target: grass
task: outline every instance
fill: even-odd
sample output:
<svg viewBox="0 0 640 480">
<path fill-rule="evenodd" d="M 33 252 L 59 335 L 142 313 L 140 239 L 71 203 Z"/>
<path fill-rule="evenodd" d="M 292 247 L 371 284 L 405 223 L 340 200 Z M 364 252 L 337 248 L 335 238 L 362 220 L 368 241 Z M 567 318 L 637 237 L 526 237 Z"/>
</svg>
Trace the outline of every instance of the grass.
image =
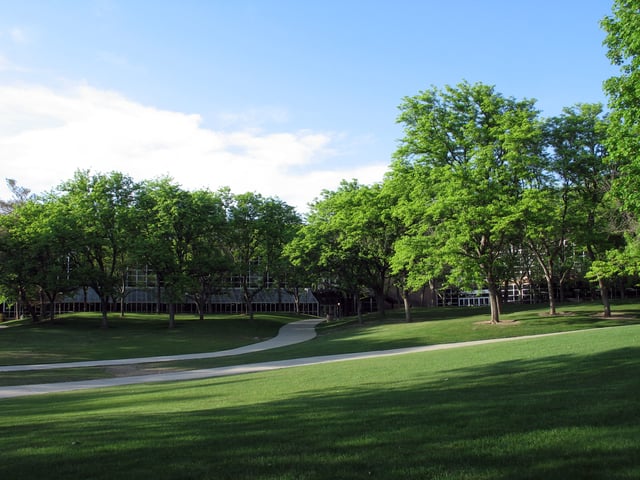
<svg viewBox="0 0 640 480">
<path fill-rule="evenodd" d="M 126 358 L 213 351 L 223 350 L 257 342 L 275 336 L 281 326 L 300 317 L 284 314 L 263 315 L 250 322 L 246 317 L 215 315 L 200 321 L 195 316 L 177 315 L 177 328 L 169 329 L 167 321 L 163 316 L 130 314 L 121 319 L 117 314 L 110 317 L 110 329 L 99 329 L 99 314 L 84 313 L 65 315 L 57 319 L 55 323 L 45 322 L 34 324 L 25 322 L 0 330 L 0 364 L 5 365 L 61 362 Z"/>
<path fill-rule="evenodd" d="M 626 327 L 590 330 L 566 335 L 376 359 L 320 365 L 219 379 L 134 386 L 3 400 L 0 421 L 0 477 L 28 479 L 239 479 L 279 480 L 400 478 L 407 479 L 640 479 L 640 334 L 640 324 Z"/>
<path fill-rule="evenodd" d="M 362 325 L 352 318 L 319 325 L 317 338 L 310 342 L 247 355 L 210 359 L 142 364 L 132 373 L 131 369 L 101 368 L 66 369 L 9 373 L 0 373 L 0 386 L 18 385 L 103 378 L 128 374 L 154 373 L 160 370 L 180 370 L 216 367 L 320 355 L 369 351 L 426 345 L 626 325 L 640 322 L 640 303 L 619 303 L 614 306 L 615 317 L 606 320 L 596 315 L 602 310 L 599 303 L 569 304 L 560 308 L 561 315 L 552 318 L 546 315 L 546 307 L 540 305 L 518 306 L 507 305 L 502 316 L 503 322 L 500 326 L 487 325 L 488 308 L 460 308 L 414 309 L 414 323 L 404 323 L 404 313 L 399 309 L 389 311 L 383 320 L 374 315 L 367 315 Z M 100 330 L 98 316 L 86 318 L 78 315 L 64 317 L 54 325 L 43 324 L 39 325 L 24 324 L 18 328 L 0 330 L 0 363 L 4 365 L 98 359 L 141 357 L 222 350 L 258 341 L 275 335 L 280 325 L 299 318 L 291 315 L 257 315 L 253 323 L 240 316 L 211 316 L 202 323 L 191 316 L 181 316 L 178 329 L 168 330 L 165 319 L 147 315 L 130 315 L 122 319 L 115 317 L 111 319 L 112 329 Z"/>
</svg>

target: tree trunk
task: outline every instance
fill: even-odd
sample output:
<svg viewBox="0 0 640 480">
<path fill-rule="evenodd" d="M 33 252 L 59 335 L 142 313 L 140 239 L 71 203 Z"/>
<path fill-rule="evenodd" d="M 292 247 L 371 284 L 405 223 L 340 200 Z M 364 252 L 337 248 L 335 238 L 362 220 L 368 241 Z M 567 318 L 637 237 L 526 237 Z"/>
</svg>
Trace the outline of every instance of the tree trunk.
<svg viewBox="0 0 640 480">
<path fill-rule="evenodd" d="M 605 318 L 611 317 L 611 309 L 609 297 L 609 290 L 607 285 L 604 279 L 598 277 L 598 283 L 600 291 L 601 299 L 603 306 L 603 313 Z M 587 248 L 587 252 L 589 259 L 593 262 L 596 258 L 595 252 L 593 250 L 589 245 Z"/>
<path fill-rule="evenodd" d="M 31 317 L 33 323 L 36 323 L 40 320 L 36 309 L 28 298 L 26 290 L 24 288 L 20 288 L 20 296 L 23 304 L 27 310 L 27 311 Z"/>
<path fill-rule="evenodd" d="M 49 297 L 49 319 L 52 324 L 55 323 L 55 308 L 56 296 L 55 294 Z"/>
<path fill-rule="evenodd" d="M 30 302 L 26 303 L 27 309 L 32 319 L 32 323 L 38 323 L 40 320 L 36 307 Z"/>
<path fill-rule="evenodd" d="M 157 276 L 156 297 L 156 314 L 159 314 L 161 311 L 161 301 L 162 294 L 161 281 L 161 277 Z"/>
<path fill-rule="evenodd" d="M 108 300 L 105 296 L 100 296 L 101 310 L 101 327 L 102 329 L 106 329 L 109 327 L 108 322 Z"/>
<path fill-rule="evenodd" d="M 83 286 L 83 305 L 82 310 L 83 312 L 87 312 L 88 310 L 88 288 L 87 286 Z"/>
<path fill-rule="evenodd" d="M 557 314 L 556 307 L 555 293 L 554 288 L 553 279 L 551 275 L 545 275 L 546 280 L 547 284 L 549 304 L 549 315 L 554 316 Z"/>
<path fill-rule="evenodd" d="M 125 317 L 125 289 L 123 288 L 119 303 L 120 303 L 119 307 L 120 313 L 120 317 L 123 318 Z"/>
<path fill-rule="evenodd" d="M 171 329 L 175 328 L 175 305 L 174 301 L 169 301 L 168 310 L 169 308 L 169 328 Z"/>
<path fill-rule="evenodd" d="M 603 313 L 605 318 L 611 317 L 611 309 L 609 297 L 609 291 L 608 287 L 603 279 L 598 280 L 600 290 L 603 307 Z"/>
<path fill-rule="evenodd" d="M 199 293 L 194 294 L 193 298 L 195 303 L 198 315 L 200 321 L 204 320 L 206 305 L 206 295 L 202 289 Z"/>
<path fill-rule="evenodd" d="M 245 307 L 246 314 L 249 318 L 249 320 L 253 320 L 254 319 L 254 315 L 252 303 L 252 296 L 249 291 L 248 287 L 245 284 L 243 287 L 243 296 Z"/>
<path fill-rule="evenodd" d="M 363 324 L 362 307 L 362 301 L 359 295 L 357 295 L 357 316 L 359 324 Z"/>
<path fill-rule="evenodd" d="M 375 292 L 376 304 L 377 312 L 380 317 L 384 317 L 385 315 L 385 310 L 384 306 L 385 298 L 384 291 L 380 292 Z"/>
<path fill-rule="evenodd" d="M 429 294 L 428 307 L 437 307 L 438 305 L 438 293 L 435 281 L 433 280 L 429 280 L 429 284 L 428 288 L 429 290 Z"/>
<path fill-rule="evenodd" d="M 409 292 L 405 289 L 401 289 L 401 296 L 403 301 L 405 316 L 405 320 L 408 324 L 412 322 L 411 310 L 411 306 L 409 300 Z"/>
<path fill-rule="evenodd" d="M 42 318 L 46 318 L 46 308 L 45 295 L 44 291 L 40 288 L 39 290 L 40 310 L 40 314 Z"/>
<path fill-rule="evenodd" d="M 494 281 L 490 281 L 488 284 L 489 296 L 491 316 L 491 323 L 496 324 L 500 322 L 500 313 L 499 294 L 498 289 Z"/>
<path fill-rule="evenodd" d="M 300 294 L 299 287 L 294 287 L 292 291 L 292 293 L 294 300 L 294 310 L 296 314 L 300 314 Z"/>
</svg>

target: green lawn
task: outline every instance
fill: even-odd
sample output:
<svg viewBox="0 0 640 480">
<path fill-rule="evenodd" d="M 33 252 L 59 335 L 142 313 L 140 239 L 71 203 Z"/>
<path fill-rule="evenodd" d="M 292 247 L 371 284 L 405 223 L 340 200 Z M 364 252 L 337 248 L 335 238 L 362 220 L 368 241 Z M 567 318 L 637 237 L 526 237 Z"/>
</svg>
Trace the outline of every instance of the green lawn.
<svg viewBox="0 0 640 480">
<path fill-rule="evenodd" d="M 13 322 L 6 322 L 9 328 L 0 329 L 0 365 L 47 363 L 139 357 L 224 350 L 252 343 L 273 337 L 281 326 L 300 317 L 282 314 L 262 315 L 251 321 L 241 316 L 211 316 L 202 322 L 193 316 L 177 315 L 177 328 L 169 329 L 165 316 L 130 314 L 123 318 L 118 315 L 110 315 L 110 329 L 99 329 L 99 314 L 84 313 L 67 315 L 58 318 L 55 323 L 43 322 L 36 324 L 25 321 L 13 326 Z"/>
<path fill-rule="evenodd" d="M 161 369 L 178 370 L 215 367 L 301 357 L 397 348 L 475 340 L 625 325 L 640 323 L 640 303 L 623 303 L 614 305 L 615 316 L 609 320 L 598 317 L 601 307 L 598 303 L 564 305 L 560 308 L 561 316 L 547 317 L 545 306 L 506 306 L 501 326 L 487 325 L 488 308 L 459 308 L 415 309 L 413 323 L 405 324 L 403 312 L 399 309 L 387 312 L 386 318 L 381 320 L 375 315 L 366 316 L 363 326 L 353 319 L 320 324 L 318 337 L 310 342 L 247 355 L 211 359 L 143 364 L 138 373 L 155 372 Z M 167 329 L 166 318 L 149 315 L 129 315 L 123 319 L 113 316 L 109 330 L 100 330 L 97 316 L 65 316 L 54 325 L 45 324 L 37 325 L 25 324 L 0 330 L 0 364 L 49 363 L 78 360 L 124 358 L 216 351 L 256 342 L 275 335 L 281 325 L 299 318 L 291 315 L 261 314 L 252 322 L 241 316 L 211 316 L 202 322 L 189 315 L 180 318 L 176 330 Z M 0 373 L 0 386 L 100 378 L 125 374 L 117 369 L 84 368 L 10 373 Z"/>
<path fill-rule="evenodd" d="M 640 479 L 640 324 L 617 328 L 598 329 L 557 336 L 449 350 L 315 366 L 207 380 L 147 385 L 0 400 L 0 478 L 99 479 L 343 479 Z"/>
</svg>

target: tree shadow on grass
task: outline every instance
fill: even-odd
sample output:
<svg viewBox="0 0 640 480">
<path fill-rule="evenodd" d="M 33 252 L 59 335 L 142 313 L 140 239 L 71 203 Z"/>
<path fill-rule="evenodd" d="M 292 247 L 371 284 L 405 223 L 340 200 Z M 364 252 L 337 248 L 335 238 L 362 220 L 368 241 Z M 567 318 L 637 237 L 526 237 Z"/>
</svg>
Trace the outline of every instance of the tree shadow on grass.
<svg viewBox="0 0 640 480">
<path fill-rule="evenodd" d="M 640 347 L 629 347 L 586 356 L 566 354 L 541 358 L 437 368 L 403 375 L 407 359 L 399 358 L 354 371 L 350 380 L 322 368 L 305 369 L 298 383 L 294 371 L 147 387 L 126 393 L 116 389 L 30 400 L 34 414 L 49 410 L 50 418 L 19 425 L 2 435 L 6 455 L 3 478 L 36 478 L 37 473 L 50 479 L 88 478 L 221 479 L 431 478 L 436 479 L 563 479 L 572 478 L 611 479 L 636 478 L 640 470 L 640 402 L 636 401 L 640 385 Z M 263 401 L 259 399 L 259 389 L 286 374 L 293 384 Z M 251 399 L 224 402 L 216 398 L 217 388 L 235 396 L 244 391 Z M 68 415 L 86 409 L 81 429 Z M 306 384 L 323 385 L 320 389 L 306 389 Z M 398 367 L 393 379 L 384 377 Z M 385 364 L 386 369 L 368 370 Z"/>
</svg>

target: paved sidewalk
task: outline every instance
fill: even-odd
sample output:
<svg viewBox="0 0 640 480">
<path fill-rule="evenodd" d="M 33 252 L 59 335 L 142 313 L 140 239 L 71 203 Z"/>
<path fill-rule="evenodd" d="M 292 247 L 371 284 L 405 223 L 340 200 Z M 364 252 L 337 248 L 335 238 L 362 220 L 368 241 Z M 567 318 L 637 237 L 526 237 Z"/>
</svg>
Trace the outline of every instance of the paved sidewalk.
<svg viewBox="0 0 640 480">
<path fill-rule="evenodd" d="M 311 318 L 290 323 L 281 327 L 276 337 L 265 341 L 232 349 L 214 352 L 137 358 L 106 360 L 40 364 L 0 366 L 0 373 L 8 372 L 89 367 L 129 365 L 147 363 L 155 363 L 186 360 L 214 358 L 252 353 L 308 341 L 316 336 L 315 326 L 324 320 L 319 318 Z"/>
<path fill-rule="evenodd" d="M 92 380 L 46 384 L 27 385 L 4 387 L 0 387 L 0 399 L 40 394 L 53 393 L 147 383 L 182 381 L 261 372 L 293 367 L 335 362 L 440 350 L 486 344 L 513 341 L 574 333 L 571 331 L 547 334 L 443 344 L 378 351 L 310 357 L 286 360 L 186 371 Z M 281 346 L 292 344 L 285 342 L 286 337 L 292 338 L 315 337 L 315 331 L 313 327 L 322 320 L 306 320 L 292 324 L 291 331 L 287 330 L 282 340 L 276 341 L 280 335 L 269 341 L 253 345 L 254 348 L 260 345 L 268 344 Z M 266 348 L 258 348 L 254 351 L 264 350 Z M 236 351 L 240 349 L 233 349 L 225 352 Z M 213 358 L 210 356 L 198 358 Z M 241 347 L 248 348 L 253 346 Z"/>
</svg>

